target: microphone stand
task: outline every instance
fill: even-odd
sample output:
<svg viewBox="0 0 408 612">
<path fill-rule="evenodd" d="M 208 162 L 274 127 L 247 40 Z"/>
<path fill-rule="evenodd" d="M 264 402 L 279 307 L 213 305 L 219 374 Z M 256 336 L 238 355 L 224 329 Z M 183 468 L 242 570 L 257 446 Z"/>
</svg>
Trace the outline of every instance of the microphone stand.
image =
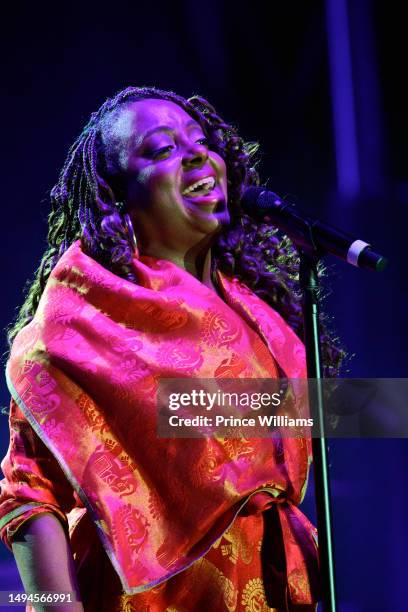
<svg viewBox="0 0 408 612">
<path fill-rule="evenodd" d="M 310 409 L 314 424 L 312 442 L 315 482 L 315 494 L 319 540 L 320 569 L 322 593 L 323 612 L 337 612 L 332 536 L 330 498 L 330 488 L 328 468 L 328 454 L 325 436 L 325 423 L 319 326 L 319 288 L 317 265 L 322 256 L 330 253 L 356 266 L 377 271 L 383 270 L 387 263 L 386 259 L 373 251 L 368 243 L 354 238 L 335 228 L 301 213 L 283 201 L 274 193 L 263 187 L 249 187 L 242 196 L 241 204 L 243 211 L 276 227 L 289 237 L 298 250 L 300 257 L 300 268 L 299 275 L 303 298 L 304 337 L 305 341 Z"/>
<path fill-rule="evenodd" d="M 368 243 L 354 238 L 335 228 L 310 217 L 298 211 L 264 187 L 248 187 L 241 200 L 241 205 L 244 212 L 276 227 L 289 237 L 298 250 L 300 257 L 300 266 L 299 275 L 303 298 L 304 340 L 305 340 L 310 412 L 314 422 L 312 442 L 315 482 L 315 494 L 319 540 L 320 569 L 323 612 L 337 612 L 332 536 L 329 475 L 328 470 L 328 454 L 325 436 L 325 423 L 319 326 L 319 287 L 317 269 L 318 262 L 323 255 L 330 253 L 356 266 L 377 271 L 383 270 L 387 263 L 386 259 L 373 251 Z"/>
<path fill-rule="evenodd" d="M 303 295 L 304 337 L 306 350 L 307 372 L 308 379 L 316 379 L 316 384 L 313 388 L 309 385 L 310 409 L 314 424 L 312 444 L 315 485 L 315 497 L 319 546 L 320 575 L 321 579 L 321 596 L 323 608 L 323 612 L 337 612 L 335 581 L 335 574 L 332 537 L 332 520 L 330 502 L 330 486 L 328 468 L 328 454 L 325 436 L 325 419 L 322 380 L 321 353 L 319 326 L 319 285 L 317 269 L 319 257 L 316 251 L 299 249 L 300 259 L 299 279 Z"/>
</svg>

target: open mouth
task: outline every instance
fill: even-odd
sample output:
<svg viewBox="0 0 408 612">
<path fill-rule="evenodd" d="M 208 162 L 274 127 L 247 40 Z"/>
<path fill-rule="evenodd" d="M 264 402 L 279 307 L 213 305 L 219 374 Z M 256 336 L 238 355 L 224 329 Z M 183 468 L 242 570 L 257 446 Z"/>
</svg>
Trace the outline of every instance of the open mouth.
<svg viewBox="0 0 408 612">
<path fill-rule="evenodd" d="M 207 177 L 197 181 L 185 189 L 182 193 L 183 196 L 192 197 L 196 197 L 208 195 L 215 187 L 215 181 L 214 177 Z"/>
</svg>

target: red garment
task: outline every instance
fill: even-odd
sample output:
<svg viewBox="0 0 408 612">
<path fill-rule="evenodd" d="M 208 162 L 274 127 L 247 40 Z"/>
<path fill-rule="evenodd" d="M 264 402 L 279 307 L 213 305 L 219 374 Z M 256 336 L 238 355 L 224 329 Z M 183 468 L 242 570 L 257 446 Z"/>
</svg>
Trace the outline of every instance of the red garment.
<svg viewBox="0 0 408 612">
<path fill-rule="evenodd" d="M 82 501 L 93 521 L 105 549 L 130 600 L 150 602 L 151 610 L 173 609 L 167 593 L 177 583 L 178 598 L 184 592 L 187 577 L 214 559 L 214 543 L 235 529 L 248 541 L 250 526 L 259 540 L 262 530 L 260 518 L 241 516 L 264 511 L 275 501 L 279 519 L 274 528 L 277 535 L 282 529 L 286 566 L 278 559 L 281 569 L 280 583 L 293 603 L 307 605 L 313 601 L 313 586 L 308 576 L 316 570 L 314 530 L 296 506 L 303 496 L 308 471 L 310 447 L 308 439 L 194 439 L 165 440 L 156 438 L 155 394 L 159 377 L 213 377 L 272 378 L 278 376 L 273 356 L 288 378 L 304 377 L 304 352 L 301 343 L 280 317 L 239 282 L 217 274 L 225 301 L 186 272 L 171 263 L 146 257 L 133 261 L 140 286 L 117 277 L 83 254 L 78 242 L 70 248 L 53 271 L 34 320 L 17 336 L 8 367 L 9 389 L 28 421 L 58 462 L 73 488 L 63 486 L 63 500 L 55 492 L 55 461 L 52 478 L 38 476 L 38 469 L 52 465 L 52 455 L 34 454 L 28 459 L 11 441 L 9 454 L 2 466 L 6 476 L 0 500 L 1 535 L 7 542 L 7 528 L 15 528 L 30 515 L 50 508 L 63 519 L 67 512 L 72 526 Z M 242 563 L 233 581 L 219 558 L 214 567 L 224 577 L 216 580 L 221 596 L 229 581 L 241 583 L 234 610 L 241 610 L 245 589 L 261 578 L 259 556 L 246 573 Z M 23 461 L 23 482 L 16 477 L 16 456 Z M 77 564 L 87 563 L 81 558 L 78 544 Z M 190 593 L 180 609 L 185 604 L 194 600 Z M 23 426 L 28 437 L 36 435 Z"/>
</svg>

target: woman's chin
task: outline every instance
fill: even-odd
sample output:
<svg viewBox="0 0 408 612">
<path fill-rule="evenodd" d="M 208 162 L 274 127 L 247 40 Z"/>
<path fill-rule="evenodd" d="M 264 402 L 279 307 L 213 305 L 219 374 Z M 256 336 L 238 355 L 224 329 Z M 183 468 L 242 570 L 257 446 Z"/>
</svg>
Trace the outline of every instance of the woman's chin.
<svg viewBox="0 0 408 612">
<path fill-rule="evenodd" d="M 218 212 L 213 211 L 215 210 L 208 210 L 208 211 L 203 208 L 201 208 L 199 212 L 194 215 L 194 227 L 198 230 L 205 235 L 214 235 L 220 232 L 229 222 L 229 215 L 224 213 Z"/>
<path fill-rule="evenodd" d="M 229 224 L 230 218 L 226 203 L 218 198 L 214 198 L 212 199 L 208 197 L 193 198 L 189 199 L 188 204 L 188 211 L 190 219 L 194 219 L 194 225 L 200 227 L 206 232 L 210 232 L 218 231 L 223 227 Z"/>
</svg>

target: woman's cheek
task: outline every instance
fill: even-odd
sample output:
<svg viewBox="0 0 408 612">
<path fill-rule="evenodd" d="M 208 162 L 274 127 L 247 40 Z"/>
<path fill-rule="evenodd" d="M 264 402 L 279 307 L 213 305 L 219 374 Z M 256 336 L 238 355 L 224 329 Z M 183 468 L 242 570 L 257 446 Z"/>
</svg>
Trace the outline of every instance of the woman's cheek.
<svg viewBox="0 0 408 612">
<path fill-rule="evenodd" d="M 137 176 L 137 182 L 144 186 L 147 186 L 148 184 L 154 176 L 155 172 L 155 168 L 152 166 L 148 166 L 140 170 Z"/>
</svg>

